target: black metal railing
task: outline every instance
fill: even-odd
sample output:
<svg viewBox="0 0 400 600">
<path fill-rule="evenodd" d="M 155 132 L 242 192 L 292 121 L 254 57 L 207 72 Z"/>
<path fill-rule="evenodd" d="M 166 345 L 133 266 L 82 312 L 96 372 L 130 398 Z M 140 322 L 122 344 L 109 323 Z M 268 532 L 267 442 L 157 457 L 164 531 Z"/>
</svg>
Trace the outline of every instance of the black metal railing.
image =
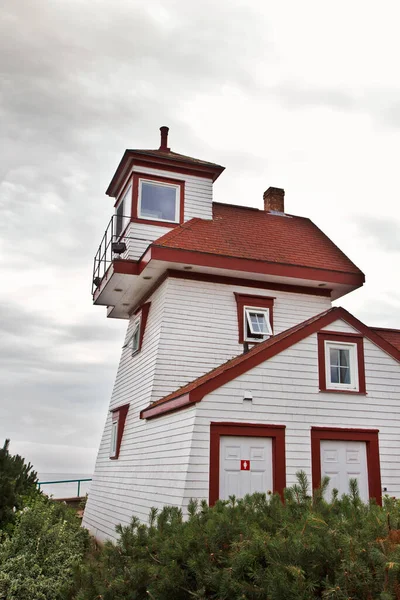
<svg viewBox="0 0 400 600">
<path fill-rule="evenodd" d="M 128 238 L 124 235 L 124 231 L 131 218 L 116 214 L 111 217 L 94 259 L 93 275 L 92 280 L 92 295 L 99 286 L 108 269 L 116 256 L 120 256 L 127 250 L 126 242 Z"/>
</svg>

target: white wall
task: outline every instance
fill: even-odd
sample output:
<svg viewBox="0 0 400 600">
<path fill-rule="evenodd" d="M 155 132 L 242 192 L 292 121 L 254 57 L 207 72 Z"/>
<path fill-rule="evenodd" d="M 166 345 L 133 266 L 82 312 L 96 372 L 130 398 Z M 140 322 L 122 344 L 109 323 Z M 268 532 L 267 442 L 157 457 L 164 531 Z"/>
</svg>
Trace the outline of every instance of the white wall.
<svg viewBox="0 0 400 600">
<path fill-rule="evenodd" d="M 368 340 L 364 338 L 367 395 L 357 395 L 319 392 L 317 338 L 314 334 L 208 395 L 197 406 L 193 445 L 196 449 L 195 458 L 191 464 L 188 481 L 196 475 L 196 485 L 192 488 L 188 485 L 185 493 L 187 497 L 208 498 L 209 474 L 209 442 L 211 421 L 227 421 L 286 425 L 287 486 L 296 482 L 295 475 L 300 468 L 307 473 L 311 485 L 311 461 L 310 428 L 314 426 L 379 429 L 382 486 L 387 488 L 389 494 L 400 497 L 400 472 L 398 467 L 400 456 L 400 437 L 398 433 L 400 425 L 400 364 Z M 247 389 L 253 393 L 253 403 L 243 402 L 243 393 Z M 331 325 L 328 329 L 332 331 L 346 329 L 346 325 L 342 328 Z"/>
<path fill-rule="evenodd" d="M 301 322 L 331 307 L 330 298 L 238 286 L 170 278 L 166 282 L 167 288 L 166 297 L 152 398 L 153 402 L 244 351 L 242 345 L 238 343 L 238 329 L 237 308 L 234 292 L 275 297 L 273 315 L 275 334 Z"/>
</svg>

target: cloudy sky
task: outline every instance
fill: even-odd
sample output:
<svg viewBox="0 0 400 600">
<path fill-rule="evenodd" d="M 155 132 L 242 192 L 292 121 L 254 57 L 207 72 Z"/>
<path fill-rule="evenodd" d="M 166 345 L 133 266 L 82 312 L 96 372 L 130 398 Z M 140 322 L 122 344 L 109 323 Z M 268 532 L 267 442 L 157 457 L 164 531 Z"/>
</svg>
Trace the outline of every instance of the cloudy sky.
<svg viewBox="0 0 400 600">
<path fill-rule="evenodd" d="M 92 472 L 123 340 L 125 322 L 105 318 L 105 309 L 91 305 L 90 287 L 93 257 L 112 212 L 112 202 L 104 193 L 125 148 L 158 148 L 160 125 L 169 125 L 171 149 L 227 166 L 215 187 L 215 200 L 261 207 L 263 191 L 269 186 L 285 187 L 287 212 L 311 217 L 366 273 L 366 286 L 339 302 L 368 324 L 400 328 L 399 260 L 400 256 L 400 189 L 399 166 L 400 127 L 399 10 L 397 2 L 296 0 L 227 0 L 195 2 L 191 0 L 3 0 L 0 15 L 0 264 L 1 440 L 10 436 L 13 451 L 22 453 L 41 472 Z"/>
</svg>

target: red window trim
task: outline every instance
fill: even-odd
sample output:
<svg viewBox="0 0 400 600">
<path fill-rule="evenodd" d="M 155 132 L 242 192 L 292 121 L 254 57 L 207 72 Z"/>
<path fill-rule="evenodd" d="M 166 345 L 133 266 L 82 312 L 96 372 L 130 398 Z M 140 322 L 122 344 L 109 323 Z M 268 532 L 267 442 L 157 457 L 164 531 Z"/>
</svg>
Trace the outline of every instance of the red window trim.
<svg viewBox="0 0 400 600">
<path fill-rule="evenodd" d="M 140 314 L 141 314 L 140 321 L 139 343 L 137 351 L 132 355 L 135 356 L 141 351 L 142 346 L 147 322 L 149 310 L 150 310 L 151 302 L 148 302 L 140 306 L 134 313 L 134 318 Z"/>
<path fill-rule="evenodd" d="M 250 306 L 260 308 L 269 308 L 270 324 L 273 332 L 273 313 L 274 297 L 245 294 L 234 292 L 237 305 L 238 327 L 238 340 L 240 344 L 244 344 L 244 306 Z M 252 341 L 248 343 L 259 343 L 256 341 Z"/>
<path fill-rule="evenodd" d="M 363 336 L 356 333 L 345 333 L 326 331 L 318 332 L 318 361 L 319 383 L 320 392 L 335 393 L 366 394 L 365 366 L 364 355 Z M 343 342 L 352 343 L 357 346 L 357 352 L 358 374 L 359 383 L 358 390 L 354 390 L 343 389 L 345 390 L 327 388 L 326 383 L 326 366 L 325 341 L 335 342 L 339 343 Z"/>
<path fill-rule="evenodd" d="M 185 188 L 185 181 L 176 179 L 172 179 L 159 176 L 146 174 L 147 173 L 133 172 L 133 183 L 132 188 L 133 192 L 132 197 L 131 221 L 154 225 L 158 225 L 170 227 L 176 226 L 184 222 L 184 210 Z M 147 218 L 142 218 L 138 216 L 138 206 L 139 184 L 139 179 L 143 179 L 175 185 L 180 187 L 180 197 L 179 222 L 172 222 L 152 220 Z"/>
<path fill-rule="evenodd" d="M 274 425 L 228 422 L 211 422 L 210 427 L 210 462 L 209 485 L 209 504 L 213 506 L 219 497 L 220 455 L 220 436 L 227 436 L 272 437 L 273 486 L 273 491 L 279 493 L 283 500 L 283 492 L 286 485 L 285 433 L 285 425 Z"/>
<path fill-rule="evenodd" d="M 120 450 L 125 424 L 127 414 L 129 408 L 129 404 L 127 404 L 111 410 L 112 416 L 112 422 L 118 421 L 117 432 L 117 437 L 116 450 L 115 455 L 108 457 L 112 460 L 116 460 L 119 458 Z"/>
<path fill-rule="evenodd" d="M 366 443 L 368 478 L 369 494 L 370 498 L 375 498 L 378 504 L 382 505 L 382 496 L 380 464 L 378 429 L 356 429 L 344 428 L 322 427 L 311 427 L 312 479 L 313 489 L 319 488 L 321 481 L 321 465 L 320 444 L 321 440 L 340 441 L 357 441 Z"/>
</svg>

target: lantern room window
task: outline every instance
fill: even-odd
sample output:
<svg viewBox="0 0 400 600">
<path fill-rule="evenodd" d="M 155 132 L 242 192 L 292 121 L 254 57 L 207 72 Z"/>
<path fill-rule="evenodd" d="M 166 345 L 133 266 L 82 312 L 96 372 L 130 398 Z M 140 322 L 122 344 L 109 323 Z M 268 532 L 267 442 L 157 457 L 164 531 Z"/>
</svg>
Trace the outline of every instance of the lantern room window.
<svg viewBox="0 0 400 600">
<path fill-rule="evenodd" d="M 180 222 L 180 185 L 175 185 L 156 181 L 140 179 L 139 184 L 138 213 L 138 218 L 176 223 Z"/>
</svg>

